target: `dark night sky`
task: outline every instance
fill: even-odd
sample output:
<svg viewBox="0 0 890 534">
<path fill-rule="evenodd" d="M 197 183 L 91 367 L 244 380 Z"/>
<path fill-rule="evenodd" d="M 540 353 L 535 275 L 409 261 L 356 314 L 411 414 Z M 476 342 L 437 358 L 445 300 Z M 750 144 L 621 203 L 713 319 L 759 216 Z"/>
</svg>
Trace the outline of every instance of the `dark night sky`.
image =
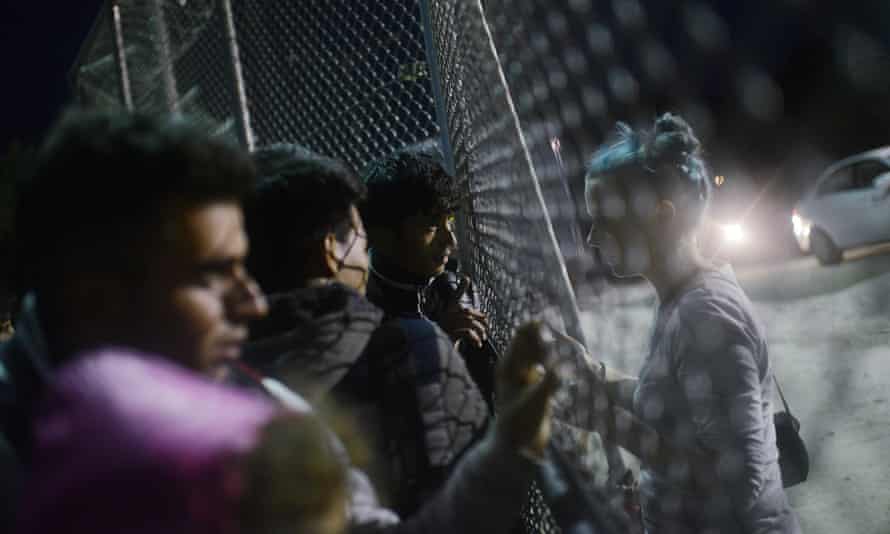
<svg viewBox="0 0 890 534">
<path fill-rule="evenodd" d="M 0 116 L 0 150 L 4 150 L 12 140 L 33 144 L 37 142 L 69 96 L 67 73 L 101 5 L 100 0 L 59 0 L 47 2 L 5 0 L 0 9 L 0 49 L 3 55 L 2 68 L 2 112 Z"/>
</svg>

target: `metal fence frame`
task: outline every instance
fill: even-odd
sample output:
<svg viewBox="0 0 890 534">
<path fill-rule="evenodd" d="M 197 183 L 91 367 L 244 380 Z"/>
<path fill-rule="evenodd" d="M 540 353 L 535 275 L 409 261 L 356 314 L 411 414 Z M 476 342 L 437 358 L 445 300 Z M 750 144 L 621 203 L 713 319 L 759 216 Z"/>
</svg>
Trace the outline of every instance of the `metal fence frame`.
<svg viewBox="0 0 890 534">
<path fill-rule="evenodd" d="M 105 0 L 69 74 L 70 82 L 81 102 L 87 100 L 79 75 L 93 47 L 99 39 L 112 37 L 119 103 L 125 109 L 132 111 L 135 107 L 128 63 L 127 35 L 121 23 L 120 0 Z M 423 44 L 426 56 L 426 69 L 435 106 L 435 118 L 438 128 L 438 142 L 446 171 L 452 175 L 458 173 L 449 125 L 450 119 L 445 100 L 441 68 L 431 13 L 437 4 L 444 2 L 465 2 L 485 20 L 484 3 L 480 0 L 416 0 L 423 32 Z M 250 99 L 243 69 L 239 40 L 246 37 L 239 35 L 236 18 L 231 0 L 216 0 L 223 11 L 224 30 L 228 49 L 227 65 L 232 94 L 230 109 L 236 128 L 237 138 L 241 145 L 252 151 L 256 145 L 256 137 L 253 131 Z M 567 274 L 565 262 L 547 213 L 548 209 L 536 176 L 534 161 L 528 151 L 519 118 L 514 111 L 512 116 L 513 124 L 524 151 L 524 164 L 533 180 L 540 209 L 547 221 L 548 252 L 553 254 L 559 267 L 559 278 L 570 298 L 569 307 L 575 314 L 565 323 L 568 333 L 586 345 L 583 332 L 580 327 L 574 291 Z M 180 112 L 180 98 L 175 71 L 172 65 L 169 34 L 163 8 L 164 0 L 146 0 L 156 19 L 151 29 L 157 40 L 156 53 L 160 56 L 162 85 L 166 112 Z M 567 503 L 572 501 L 574 510 L 568 512 L 574 522 L 592 514 L 579 512 L 579 507 L 591 509 L 590 502 L 566 475 L 565 467 L 555 463 L 548 463 L 549 471 L 542 474 L 541 484 L 550 499 L 562 499 L 561 514 L 565 517 Z M 501 72 L 500 79 L 511 109 L 513 105 L 508 82 Z M 498 62 L 498 52 L 489 32 L 487 38 L 491 43 L 491 55 Z M 571 481 L 574 488 L 570 497 L 566 497 L 567 486 Z M 465 219 L 462 223 L 465 231 L 472 231 Z M 552 470 L 556 467 L 563 469 L 562 475 Z M 565 528 L 569 525 L 557 518 Z"/>
</svg>

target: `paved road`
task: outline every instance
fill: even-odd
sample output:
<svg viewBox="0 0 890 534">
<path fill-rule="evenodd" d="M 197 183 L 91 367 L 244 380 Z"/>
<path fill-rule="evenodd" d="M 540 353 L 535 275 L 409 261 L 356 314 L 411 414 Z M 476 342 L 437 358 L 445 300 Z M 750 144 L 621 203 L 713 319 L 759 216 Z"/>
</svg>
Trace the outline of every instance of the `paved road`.
<svg viewBox="0 0 890 534">
<path fill-rule="evenodd" d="M 822 268 L 811 258 L 800 258 L 781 264 L 738 271 L 739 281 L 754 301 L 757 312 L 767 328 L 773 365 L 794 413 L 802 420 L 802 431 L 812 456 L 811 480 L 788 491 L 807 534 L 890 534 L 890 382 L 890 254 L 881 247 L 849 253 L 845 264 Z M 607 361 L 631 371 L 639 368 L 652 319 L 654 296 L 645 286 L 629 288 L 609 288 L 597 298 L 582 301 L 584 325 L 591 347 Z"/>
</svg>

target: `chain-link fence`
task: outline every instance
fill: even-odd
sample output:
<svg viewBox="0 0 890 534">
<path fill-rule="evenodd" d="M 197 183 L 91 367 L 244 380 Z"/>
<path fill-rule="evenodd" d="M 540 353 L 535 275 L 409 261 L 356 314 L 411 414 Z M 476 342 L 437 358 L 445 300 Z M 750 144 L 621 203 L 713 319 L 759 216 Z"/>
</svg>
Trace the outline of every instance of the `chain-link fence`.
<svg viewBox="0 0 890 534">
<path fill-rule="evenodd" d="M 237 88 L 233 72 L 229 37 L 226 31 L 225 13 L 220 2 L 206 1 L 172 2 L 146 0 L 128 2 L 110 3 L 102 10 L 88 40 L 82 48 L 74 73 L 74 81 L 80 101 L 95 106 L 115 106 L 150 111 L 179 111 L 189 114 L 223 135 L 237 136 L 238 109 L 235 105 Z"/>
<path fill-rule="evenodd" d="M 468 178 L 470 203 L 460 229 L 462 259 L 479 285 L 485 309 L 492 319 L 492 338 L 503 351 L 517 326 L 530 318 L 540 318 L 585 344 L 585 337 L 565 255 L 573 261 L 574 273 L 583 272 L 580 229 L 574 194 L 563 162 L 558 123 L 520 114 L 524 102 L 517 102 L 503 60 L 509 56 L 500 52 L 496 27 L 490 26 L 479 2 L 434 2 L 432 21 L 442 75 L 443 95 L 457 173 Z M 589 494 L 607 498 L 622 472 L 623 462 L 616 447 L 604 449 L 597 436 L 558 424 L 554 441 Z M 555 532 L 560 531 L 540 492 L 536 489 L 524 516 L 528 532 Z M 577 369 L 565 369 L 566 376 L 583 376 Z M 587 411 L 591 408 L 569 402 L 573 409 Z"/>
<path fill-rule="evenodd" d="M 340 157 L 358 169 L 373 159 L 386 155 L 396 148 L 436 136 L 438 131 L 417 1 L 359 2 L 344 0 L 325 2 L 265 2 L 257 0 L 239 3 L 237 9 L 245 70 L 245 78 L 253 119 L 253 128 L 260 142 L 297 141 L 318 152 Z"/>
<path fill-rule="evenodd" d="M 94 105 L 121 106 L 130 101 L 136 110 L 181 111 L 206 120 L 208 126 L 237 137 L 250 148 L 280 142 L 296 142 L 325 155 L 341 158 L 359 171 L 370 161 L 403 146 L 437 136 L 439 131 L 426 57 L 426 44 L 417 0 L 374 2 L 333 1 L 287 2 L 192 0 L 122 0 L 106 5 L 83 49 L 73 74 L 80 101 Z"/>
<path fill-rule="evenodd" d="M 564 210 L 573 197 L 566 176 L 540 183 L 534 178 L 533 152 L 523 152 L 521 127 L 510 109 L 499 67 L 483 33 L 481 13 L 473 3 L 401 0 L 383 2 L 321 1 L 307 2 L 120 0 L 106 6 L 83 50 L 74 75 L 81 100 L 96 105 L 123 105 L 142 110 L 181 111 L 205 120 L 209 127 L 238 138 L 250 148 L 281 141 L 297 142 L 316 151 L 345 160 L 356 169 L 403 146 L 440 136 L 439 122 L 449 122 L 439 143 L 449 168 L 469 177 L 472 204 L 461 224 L 463 260 L 478 284 L 486 310 L 492 315 L 492 340 L 503 351 L 519 322 L 545 313 L 562 320 L 575 338 L 584 340 L 573 292 L 558 246 L 570 242 L 566 250 L 577 252 L 579 240 L 574 209 Z M 560 433 L 573 458 L 588 446 L 567 430 Z M 537 501 L 529 514 L 534 531 L 544 527 L 545 507 Z M 428 50 L 438 49 L 441 61 L 427 61 Z M 555 199 L 556 213 L 548 215 L 546 199 Z M 487 131 L 495 120 L 499 131 Z"/>
<path fill-rule="evenodd" d="M 875 503 L 877 481 L 886 477 L 868 472 L 867 463 L 875 461 L 871 430 L 881 417 L 867 405 L 885 399 L 869 376 L 884 372 L 867 354 L 888 356 L 886 327 L 876 328 L 887 308 L 861 300 L 871 290 L 886 296 L 888 263 L 883 255 L 847 267 L 868 276 L 825 270 L 799 260 L 790 222 L 794 203 L 830 161 L 886 143 L 890 133 L 890 86 L 886 68 L 890 60 L 890 7 L 885 3 L 749 2 L 625 0 L 595 1 L 483 0 L 485 19 L 480 21 L 476 2 L 438 3 L 438 48 L 451 140 L 458 169 L 469 174 L 473 200 L 463 238 L 474 245 L 464 252 L 482 283 L 492 283 L 489 297 L 498 326 L 507 327 L 518 313 L 555 308 L 572 333 L 574 307 L 562 288 L 563 270 L 554 264 L 553 241 L 557 241 L 581 311 L 580 325 L 592 354 L 617 368 L 636 372 L 645 364 L 656 297 L 650 289 L 605 277 L 593 254 L 577 250 L 584 223 L 590 224 L 582 203 L 584 166 L 592 151 L 608 139 L 619 119 L 637 127 L 650 127 L 658 113 L 674 110 L 689 120 L 704 143 L 715 187 L 712 209 L 701 237 L 703 247 L 717 244 L 719 252 L 737 264 L 742 287 L 756 298 L 754 308 L 767 327 L 772 365 L 803 421 L 804 434 L 815 457 L 834 460 L 813 465 L 827 477 L 788 490 L 807 531 L 884 531 L 888 513 Z M 858 413 L 842 442 L 871 460 L 862 461 L 833 442 L 835 423 L 845 418 L 841 405 Z M 845 500 L 837 492 L 852 480 L 862 480 L 869 496 Z M 543 198 L 552 232 L 539 222 L 543 215 L 535 197 Z M 769 261 L 766 267 L 742 270 L 752 260 Z M 857 512 L 833 513 L 829 501 L 842 510 L 851 505 Z M 578 404 L 575 412 L 589 412 L 592 407 Z M 858 289 L 832 292 L 857 283 Z M 524 295 L 524 283 L 535 289 Z M 837 348 L 840 342 L 858 349 Z"/>
<path fill-rule="evenodd" d="M 208 125 L 253 147 L 286 140 L 344 160 L 359 170 L 376 157 L 429 138 L 438 138 L 448 167 L 466 178 L 471 200 L 459 222 L 462 262 L 479 288 L 496 346 L 504 349 L 518 323 L 537 316 L 557 324 L 609 364 L 635 373 L 646 354 L 654 294 L 610 279 L 583 243 L 587 220 L 582 192 L 585 160 L 608 137 L 616 120 L 646 127 L 660 111 L 677 111 L 690 121 L 703 142 L 716 174 L 727 178 L 715 193 L 711 223 L 740 223 L 761 241 L 724 251 L 740 263 L 770 247 L 797 250 L 789 223 L 791 203 L 828 162 L 890 140 L 889 9 L 885 2 L 838 3 L 797 0 L 753 0 L 749 2 L 632 0 L 432 0 L 267 2 L 263 1 L 121 0 L 104 9 L 78 61 L 74 79 L 81 100 L 98 105 L 185 111 L 204 118 Z M 756 305 L 770 327 L 774 368 L 789 378 L 807 366 L 810 382 L 838 376 L 817 398 L 804 381 L 783 383 L 790 400 L 806 399 L 804 429 L 816 459 L 843 457 L 826 436 L 834 435 L 829 422 L 841 409 L 860 410 L 887 384 L 866 377 L 889 374 L 868 355 L 880 349 L 860 339 L 848 342 L 865 348 L 847 358 L 833 357 L 864 324 L 874 324 L 887 306 L 860 296 L 851 297 L 849 317 L 868 312 L 869 318 L 839 331 L 834 318 L 813 302 Z M 748 291 L 776 298 L 825 276 L 831 288 L 888 270 L 881 266 L 814 274 L 795 264 L 780 284 L 761 273 L 742 283 Z M 559 427 L 557 437 L 588 484 L 603 487 L 603 459 L 597 439 Z M 840 503 L 829 486 L 813 484 L 790 492 L 795 504 Z M 853 531 L 856 519 L 816 514 L 804 523 L 808 531 Z M 554 531 L 545 507 L 537 500 L 528 514 L 530 530 Z M 890 513 L 846 503 L 869 521 L 864 531 L 883 532 L 877 524 Z M 834 485 L 842 488 L 847 476 L 825 462 L 816 465 Z M 862 469 L 860 476 L 873 486 L 880 479 Z M 844 423 L 864 439 L 878 435 Z M 798 318 L 814 326 L 809 330 L 794 327 Z M 592 408 L 578 403 L 573 409 L 582 416 Z M 613 467 L 623 465 L 611 450 Z M 874 423 L 873 412 L 860 417 Z"/>
</svg>

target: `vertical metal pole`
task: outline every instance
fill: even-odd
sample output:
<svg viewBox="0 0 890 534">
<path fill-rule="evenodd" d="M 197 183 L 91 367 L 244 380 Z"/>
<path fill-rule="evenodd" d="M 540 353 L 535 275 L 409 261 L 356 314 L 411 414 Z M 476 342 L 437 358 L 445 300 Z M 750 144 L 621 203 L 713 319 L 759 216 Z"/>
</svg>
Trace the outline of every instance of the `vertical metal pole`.
<svg viewBox="0 0 890 534">
<path fill-rule="evenodd" d="M 559 276 L 566 292 L 566 298 L 568 302 L 562 303 L 563 308 L 568 311 L 563 318 L 568 320 L 566 324 L 567 333 L 585 346 L 588 347 L 580 321 L 580 312 L 575 294 L 556 235 L 538 176 L 524 132 L 521 127 L 520 120 L 495 42 L 481 0 L 475 0 L 476 8 L 484 33 L 483 37 L 488 43 L 491 57 L 497 68 L 497 72 L 506 102 L 521 149 L 542 214 L 549 244 L 558 267 L 559 272 L 553 274 Z"/>
<path fill-rule="evenodd" d="M 125 108 L 130 112 L 134 109 L 127 63 L 121 16 L 121 11 L 118 0 L 110 0 L 108 5 L 110 10 L 110 20 L 112 25 L 114 49 L 118 70 L 121 94 Z"/>
<path fill-rule="evenodd" d="M 443 93 L 441 74 L 439 66 L 439 60 L 433 32 L 430 5 L 430 0 L 419 0 L 420 12 L 424 35 L 426 55 L 426 59 L 430 75 L 430 84 L 432 89 L 436 110 L 437 121 L 439 125 L 441 150 L 445 169 L 452 177 L 456 172 L 453 152 L 450 140 L 450 136 L 447 111 Z"/>
<path fill-rule="evenodd" d="M 152 7 L 157 43 L 157 47 L 165 99 L 165 107 L 167 111 L 172 112 L 178 111 L 179 105 L 179 100 L 171 50 L 170 36 L 168 30 L 166 17 L 163 5 L 163 0 L 153 0 Z"/>
<path fill-rule="evenodd" d="M 241 140 L 245 147 L 251 152 L 255 147 L 255 140 L 252 131 L 246 90 L 238 46 L 236 30 L 231 0 L 222 0 L 225 18 L 227 38 L 228 38 L 231 64 L 234 81 L 234 105 L 236 113 L 236 120 Z"/>
</svg>

